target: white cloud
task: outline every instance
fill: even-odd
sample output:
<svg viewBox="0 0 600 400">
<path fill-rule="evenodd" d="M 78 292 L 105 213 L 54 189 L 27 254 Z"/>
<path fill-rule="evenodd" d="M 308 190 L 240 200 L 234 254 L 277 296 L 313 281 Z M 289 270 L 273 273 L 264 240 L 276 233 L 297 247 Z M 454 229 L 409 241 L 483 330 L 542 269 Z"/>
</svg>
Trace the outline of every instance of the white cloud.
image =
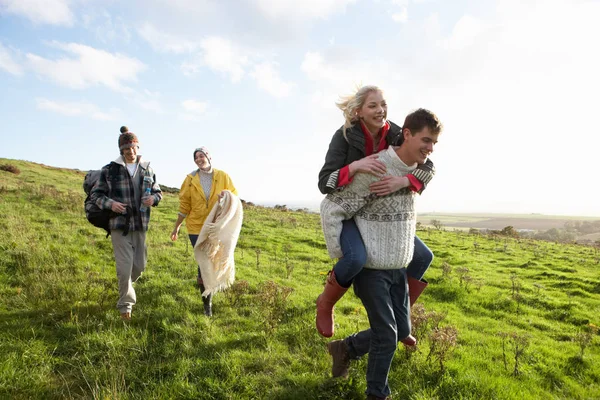
<svg viewBox="0 0 600 400">
<path fill-rule="evenodd" d="M 36 98 L 37 109 L 51 111 L 63 115 L 71 117 L 77 116 L 88 117 L 97 120 L 108 121 L 112 121 L 116 119 L 119 112 L 117 109 L 112 109 L 108 112 L 101 111 L 96 105 L 85 102 L 59 102 L 53 101 L 43 98 Z"/>
<path fill-rule="evenodd" d="M 85 14 L 82 18 L 86 27 L 94 31 L 97 38 L 104 43 L 110 43 L 114 42 L 125 43 L 130 43 L 131 39 L 131 34 L 129 29 L 122 17 L 118 16 L 114 19 L 107 10 L 103 10 L 98 17 L 92 14 Z"/>
<path fill-rule="evenodd" d="M 154 49 L 160 52 L 165 52 L 178 54 L 187 53 L 192 53 L 200 48 L 200 44 L 196 41 L 190 40 L 183 37 L 170 34 L 160 31 L 153 25 L 146 22 L 138 29 L 138 32 L 142 38 L 146 40 Z"/>
<path fill-rule="evenodd" d="M 295 84 L 284 81 L 280 76 L 275 63 L 269 61 L 255 62 L 260 57 L 255 51 L 240 45 L 227 38 L 218 36 L 208 36 L 196 42 L 160 31 L 150 24 L 146 24 L 137 32 L 158 51 L 179 54 L 199 52 L 190 59 L 181 62 L 180 69 L 185 76 L 192 76 L 198 74 L 202 68 L 207 68 L 216 73 L 228 77 L 231 83 L 238 83 L 251 70 L 250 76 L 254 78 L 259 88 L 278 98 L 285 97 L 289 95 Z"/>
<path fill-rule="evenodd" d="M 27 18 L 35 23 L 41 24 L 62 25 L 71 26 L 75 18 L 69 7 L 69 0 L 0 0 L 0 13 L 16 14 Z"/>
<path fill-rule="evenodd" d="M 199 62 L 190 61 L 186 61 L 181 64 L 180 68 L 182 72 L 185 76 L 193 76 L 200 72 L 201 65 L 201 61 Z"/>
<path fill-rule="evenodd" d="M 290 82 L 284 82 L 281 78 L 275 64 L 268 62 L 263 62 L 263 63 L 255 65 L 251 76 L 256 80 L 258 87 L 275 97 L 280 98 L 289 96 L 290 92 L 294 88 L 295 84 Z"/>
<path fill-rule="evenodd" d="M 182 105 L 185 110 L 189 112 L 198 114 L 202 114 L 206 112 L 208 106 L 208 102 L 201 102 L 196 100 L 190 99 L 181 102 Z"/>
<path fill-rule="evenodd" d="M 178 118 L 183 121 L 200 122 L 204 121 L 208 118 L 210 119 L 219 118 L 220 112 L 206 101 L 200 101 L 193 99 L 188 99 L 181 102 L 181 105 L 183 109 L 182 111 L 178 113 Z"/>
<path fill-rule="evenodd" d="M 169 10 L 173 13 L 180 13 L 187 16 L 192 16 L 197 22 L 199 17 L 212 17 L 222 4 L 219 2 L 212 0 L 155 0 L 150 3 L 161 3 L 167 7 L 163 11 Z M 148 3 L 148 0 L 143 0 L 143 3 Z"/>
<path fill-rule="evenodd" d="M 304 57 L 301 68 L 314 91 L 310 96 L 313 109 L 317 107 L 320 111 L 311 116 L 312 120 L 317 122 L 317 126 L 340 126 L 343 122 L 340 112 L 335 103 L 343 96 L 354 93 L 358 86 L 367 85 L 375 85 L 383 89 L 390 108 L 390 118 L 396 122 L 404 117 L 403 97 L 406 95 L 405 90 L 406 86 L 403 80 L 402 70 L 398 63 L 390 59 L 391 63 L 380 58 L 365 58 L 363 62 L 348 61 L 346 56 L 354 54 L 348 49 L 333 49 L 326 52 L 307 52 Z M 400 78 L 396 77 L 400 73 Z"/>
<path fill-rule="evenodd" d="M 65 57 L 55 60 L 50 60 L 34 54 L 27 54 L 29 66 L 40 75 L 51 79 L 60 85 L 75 89 L 81 89 L 93 86 L 103 85 L 117 92 L 128 92 L 132 90 L 124 85 L 128 82 L 136 82 L 138 74 L 146 68 L 144 64 L 138 60 L 118 53 L 111 53 L 84 45 L 73 43 L 66 44 L 58 42 L 51 42 L 53 46 L 73 56 L 69 58 Z"/>
<path fill-rule="evenodd" d="M 23 69 L 13 58 L 10 51 L 6 48 L 0 43 L 0 70 L 4 70 L 9 73 L 15 75 L 19 76 L 23 75 Z"/>
<path fill-rule="evenodd" d="M 201 44 L 202 52 L 202 63 L 214 71 L 228 75 L 232 83 L 239 82 L 245 73 L 244 68 L 248 63 L 247 51 L 236 45 L 230 40 L 220 37 L 212 36 L 202 40 Z"/>
<path fill-rule="evenodd" d="M 392 19 L 396 22 L 404 23 L 405 22 L 408 20 L 408 12 L 406 7 L 402 7 L 401 11 L 392 14 Z"/>
<path fill-rule="evenodd" d="M 336 53 L 338 49 L 334 49 L 325 56 L 319 52 L 309 52 L 305 53 L 303 61 L 301 65 L 301 69 L 309 80 L 322 84 L 321 88 L 326 87 L 333 89 L 337 91 L 346 92 L 353 89 L 355 85 L 366 84 L 375 84 L 382 81 L 386 76 L 391 76 L 393 71 L 390 70 L 386 61 L 380 58 L 360 63 L 349 63 L 344 55 L 349 53 L 344 51 Z"/>
<path fill-rule="evenodd" d="M 348 5 L 357 1 L 355 0 L 306 0 L 299 2 L 296 0 L 257 0 L 260 11 L 270 19 L 301 19 L 324 18 L 337 13 L 343 13 Z"/>
<path fill-rule="evenodd" d="M 303 61 L 301 65 L 301 69 L 307 76 L 311 80 L 327 80 L 335 77 L 336 73 L 335 69 L 329 66 L 325 65 L 323 57 L 320 53 L 316 52 L 306 52 Z"/>
<path fill-rule="evenodd" d="M 197 53 L 193 58 L 182 62 L 180 68 L 184 75 L 189 76 L 197 74 L 205 66 L 215 72 L 228 76 L 232 83 L 239 82 L 246 73 L 245 69 L 248 65 L 250 51 L 226 38 L 217 36 L 209 36 L 197 41 L 192 41 L 180 36 L 174 35 L 160 31 L 150 24 L 145 24 L 137 31 L 156 51 L 178 54 L 188 54 Z"/>
<path fill-rule="evenodd" d="M 441 41 L 440 45 L 447 50 L 456 50 L 473 45 L 484 31 L 490 27 L 483 21 L 468 15 L 465 16 L 461 17 L 454 27 L 451 36 L 447 39 Z"/>
<path fill-rule="evenodd" d="M 145 110 L 153 112 L 159 114 L 163 114 L 165 111 L 160 101 L 161 96 L 160 92 L 153 92 L 147 89 L 141 91 L 137 91 L 129 92 L 126 97 L 128 100 L 137 105 L 141 108 Z"/>
</svg>

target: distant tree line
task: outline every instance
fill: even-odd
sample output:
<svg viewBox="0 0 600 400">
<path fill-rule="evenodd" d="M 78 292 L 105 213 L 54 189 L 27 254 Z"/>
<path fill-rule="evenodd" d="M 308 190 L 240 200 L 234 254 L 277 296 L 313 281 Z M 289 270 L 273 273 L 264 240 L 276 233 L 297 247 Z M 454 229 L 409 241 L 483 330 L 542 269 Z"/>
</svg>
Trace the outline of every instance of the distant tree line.
<svg viewBox="0 0 600 400">
<path fill-rule="evenodd" d="M 552 228 L 546 231 L 534 233 L 531 237 L 534 239 L 541 240 L 551 241 L 564 243 L 575 242 L 577 238 L 578 234 L 575 232 L 571 232 L 564 229 Z"/>
<path fill-rule="evenodd" d="M 600 220 L 595 221 L 570 221 L 566 222 L 563 229 L 559 228 L 552 228 L 545 231 L 527 231 L 523 230 L 519 231 L 512 226 L 507 226 L 500 230 L 489 230 L 485 229 L 479 230 L 472 227 L 468 233 L 475 234 L 479 234 L 477 233 L 519 238 L 524 238 L 565 243 L 572 243 L 576 241 L 579 236 L 589 234 L 600 232 Z"/>
<path fill-rule="evenodd" d="M 564 225 L 566 231 L 570 232 L 574 232 L 580 235 L 582 235 L 600 232 L 600 219 L 595 221 L 567 221 Z"/>
</svg>

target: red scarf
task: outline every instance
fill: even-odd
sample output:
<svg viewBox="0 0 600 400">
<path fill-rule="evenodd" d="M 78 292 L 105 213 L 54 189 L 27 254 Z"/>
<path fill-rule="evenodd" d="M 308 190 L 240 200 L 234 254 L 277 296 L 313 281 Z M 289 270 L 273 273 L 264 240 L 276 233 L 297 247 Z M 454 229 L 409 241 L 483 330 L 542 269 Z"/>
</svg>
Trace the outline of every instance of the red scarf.
<svg viewBox="0 0 600 400">
<path fill-rule="evenodd" d="M 368 129 L 365 124 L 361 120 L 361 126 L 365 139 L 366 144 L 365 147 L 365 152 L 366 156 L 373 154 L 373 139 Z M 386 139 L 387 134 L 390 128 L 390 124 L 386 121 L 385 125 L 381 128 L 381 136 L 379 144 L 376 152 L 380 151 L 387 148 L 388 146 Z"/>
</svg>

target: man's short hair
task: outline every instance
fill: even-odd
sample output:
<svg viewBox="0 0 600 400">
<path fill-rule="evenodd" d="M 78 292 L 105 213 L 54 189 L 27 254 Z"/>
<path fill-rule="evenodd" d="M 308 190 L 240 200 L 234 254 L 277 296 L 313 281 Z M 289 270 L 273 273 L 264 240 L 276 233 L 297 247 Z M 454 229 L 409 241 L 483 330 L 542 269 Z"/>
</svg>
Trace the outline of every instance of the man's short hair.
<svg viewBox="0 0 600 400">
<path fill-rule="evenodd" d="M 438 134 L 443 130 L 443 126 L 436 115 L 430 111 L 424 108 L 420 108 L 407 115 L 404 122 L 403 129 L 408 128 L 413 135 L 426 127 L 430 129 L 432 134 Z"/>
</svg>

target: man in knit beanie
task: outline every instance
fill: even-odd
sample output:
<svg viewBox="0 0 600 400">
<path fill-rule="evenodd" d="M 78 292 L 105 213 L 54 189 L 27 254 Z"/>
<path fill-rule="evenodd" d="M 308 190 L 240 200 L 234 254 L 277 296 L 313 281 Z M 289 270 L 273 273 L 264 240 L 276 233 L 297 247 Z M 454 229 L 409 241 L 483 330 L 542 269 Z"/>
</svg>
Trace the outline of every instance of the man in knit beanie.
<svg viewBox="0 0 600 400">
<path fill-rule="evenodd" d="M 327 248 L 332 259 L 342 257 L 340 237 L 344 220 L 354 218 L 365 245 L 367 255 L 366 264 L 354 281 L 354 292 L 361 300 L 367 312 L 371 328 L 342 340 L 329 342 L 328 349 L 333 358 L 332 375 L 345 376 L 348 372 L 349 360 L 369 354 L 367 373 L 367 399 L 386 399 L 389 395 L 388 374 L 398 341 L 410 338 L 410 307 L 406 274 L 406 267 L 412 259 L 416 226 L 415 193 L 407 188 L 382 196 L 373 195 L 369 187 L 380 178 L 368 173 L 357 173 L 352 182 L 342 190 L 328 194 L 321 204 L 321 218 Z M 433 150 L 443 126 L 434 114 L 424 109 L 418 109 L 406 118 L 415 122 L 403 127 L 402 133 L 404 141 L 398 146 L 391 146 L 379 153 L 379 160 L 385 165 L 387 175 L 404 176 L 414 171 L 418 164 L 424 163 Z"/>
<path fill-rule="evenodd" d="M 141 155 L 137 155 L 139 148 L 139 142 L 136 135 L 123 126 L 118 141 L 120 155 L 116 160 L 102 168 L 99 180 L 92 192 L 97 205 L 102 209 L 113 211 L 113 216 L 110 220 L 110 228 L 117 273 L 119 289 L 119 298 L 117 305 L 123 320 L 131 320 L 132 309 L 136 302 L 136 295 L 133 284 L 141 275 L 145 269 L 147 261 L 146 233 L 148 228 L 152 206 L 157 206 L 162 197 L 161 190 L 149 161 L 143 160 Z"/>
<path fill-rule="evenodd" d="M 121 135 L 120 133 L 118 142 L 120 153 L 123 154 L 123 150 L 128 148 L 137 147 L 139 150 L 139 142 L 137 137 L 134 133 L 130 132 L 127 126 L 122 126 L 120 129 Z"/>
</svg>

